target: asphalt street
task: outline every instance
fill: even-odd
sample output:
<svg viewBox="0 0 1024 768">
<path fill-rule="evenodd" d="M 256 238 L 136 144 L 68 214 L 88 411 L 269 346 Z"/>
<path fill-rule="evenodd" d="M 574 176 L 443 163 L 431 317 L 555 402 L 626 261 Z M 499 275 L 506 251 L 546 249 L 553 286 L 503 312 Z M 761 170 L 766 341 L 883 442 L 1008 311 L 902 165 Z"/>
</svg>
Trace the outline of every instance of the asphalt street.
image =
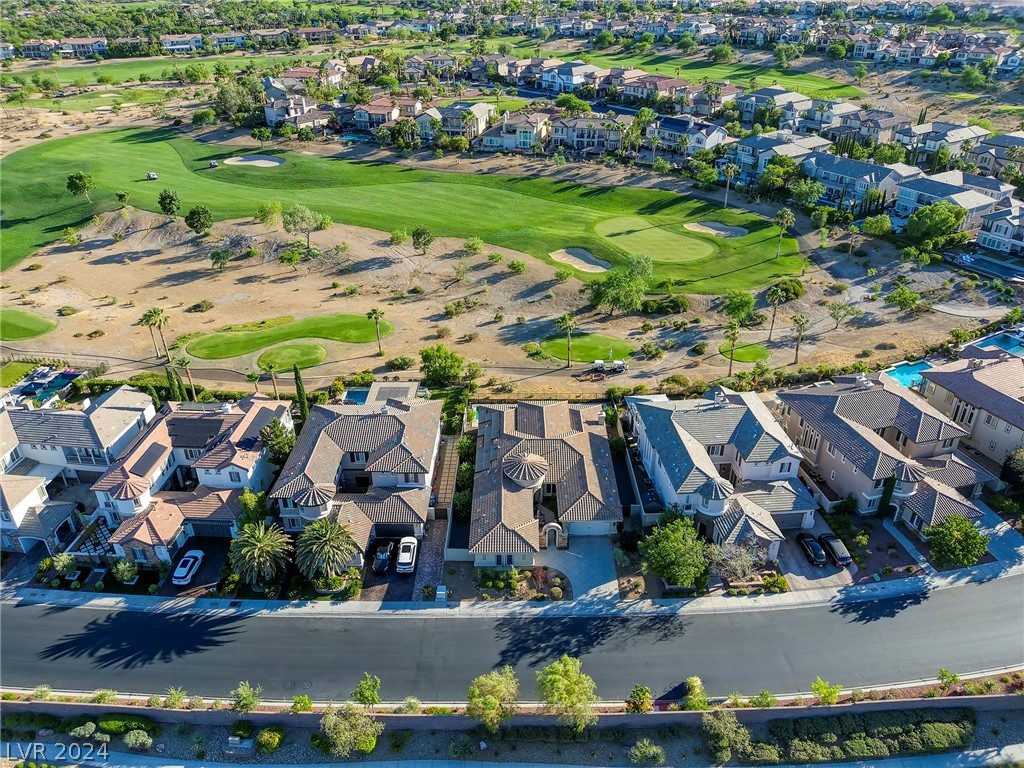
<svg viewBox="0 0 1024 768">
<path fill-rule="evenodd" d="M 0 609 L 0 680 L 4 686 L 31 687 L 45 683 L 55 688 L 86 691 L 109 687 L 124 693 L 154 693 L 175 685 L 209 697 L 225 697 L 243 678 L 264 686 L 266 698 L 284 699 L 303 692 L 317 699 L 345 699 L 365 670 L 381 677 L 384 700 L 399 700 L 411 694 L 425 701 L 461 701 L 471 678 L 501 664 L 513 664 L 520 678 L 522 699 L 532 699 L 536 670 L 564 653 L 582 657 L 584 670 L 595 678 L 603 699 L 622 699 L 636 682 L 651 686 L 658 697 L 677 698 L 688 675 L 702 676 L 711 694 L 808 691 L 816 675 L 851 688 L 934 677 L 941 666 L 963 673 L 1024 664 L 1024 575 L 903 598 L 797 609 L 684 616 L 441 618 L 414 613 L 399 616 L 323 617 L 189 613 L 172 614 L 5 604 Z"/>
</svg>

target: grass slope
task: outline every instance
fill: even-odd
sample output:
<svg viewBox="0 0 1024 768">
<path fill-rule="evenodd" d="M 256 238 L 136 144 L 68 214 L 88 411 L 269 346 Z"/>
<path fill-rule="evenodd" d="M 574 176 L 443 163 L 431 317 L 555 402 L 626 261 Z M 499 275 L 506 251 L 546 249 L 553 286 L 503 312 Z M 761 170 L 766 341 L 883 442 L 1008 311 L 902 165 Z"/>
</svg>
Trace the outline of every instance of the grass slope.
<svg viewBox="0 0 1024 768">
<path fill-rule="evenodd" d="M 130 88 L 104 91 L 89 91 L 62 98 L 40 98 L 31 100 L 27 105 L 36 108 L 51 109 L 57 111 L 93 111 L 100 107 L 113 107 L 128 103 L 139 105 L 148 105 L 157 103 L 162 98 L 167 96 L 165 91 L 157 89 Z"/>
<path fill-rule="evenodd" d="M 733 358 L 736 362 L 752 363 L 767 359 L 770 355 L 769 351 L 762 345 L 754 343 L 737 344 L 734 351 Z M 719 348 L 719 352 L 728 360 L 730 356 L 730 343 L 724 343 Z"/>
<path fill-rule="evenodd" d="M 37 367 L 35 363 L 30 363 L 11 361 L 0 367 L 0 388 L 7 388 L 12 386 L 22 379 L 23 377 Z"/>
<path fill-rule="evenodd" d="M 18 341 L 36 337 L 44 334 L 56 327 L 56 322 L 35 313 L 8 307 L 0 308 L 0 341 Z"/>
<path fill-rule="evenodd" d="M 38 247 L 59 238 L 66 226 L 79 226 L 96 213 L 117 208 L 115 190 L 127 189 L 133 206 L 157 212 L 157 198 L 163 187 L 178 191 L 185 211 L 199 203 L 209 206 L 216 220 L 249 217 L 263 201 L 278 199 L 286 204 L 301 203 L 331 216 L 335 221 L 387 231 L 426 225 L 435 236 L 480 237 L 486 242 L 519 250 L 552 264 L 549 253 L 565 247 L 579 247 L 618 265 L 628 251 L 596 233 L 598 223 L 621 216 L 641 216 L 652 225 L 712 246 L 707 258 L 685 261 L 672 249 L 650 253 L 656 264 L 656 281 L 672 280 L 687 292 L 714 294 L 731 288 L 752 289 L 797 272 L 803 262 L 792 239 L 784 239 L 782 258 L 774 259 L 777 227 L 765 219 L 667 191 L 621 187 L 594 187 L 570 181 L 497 175 L 431 172 L 390 164 L 328 159 L 267 147 L 261 153 L 278 155 L 287 161 L 273 170 L 225 165 L 211 170 L 208 163 L 241 154 L 238 149 L 205 145 L 168 130 L 124 129 L 50 141 L 17 151 L 0 161 L 0 204 L 5 214 L 0 223 L 0 265 L 6 269 Z M 708 219 L 746 228 L 750 234 L 737 238 L 715 238 L 683 230 L 683 223 Z M 66 191 L 66 175 L 75 169 L 92 172 L 96 184 L 91 203 Z M 146 181 L 147 171 L 158 172 L 160 181 Z M 581 280 L 596 277 L 581 273 Z"/>
<path fill-rule="evenodd" d="M 572 360 L 578 362 L 592 362 L 596 360 L 606 360 L 625 359 L 629 357 L 635 349 L 631 344 L 622 340 L 597 334 L 582 333 L 572 335 Z M 540 343 L 542 351 L 549 356 L 563 361 L 566 359 L 567 345 L 565 335 L 550 337 Z"/>
<path fill-rule="evenodd" d="M 351 343 L 363 343 L 375 341 L 374 323 L 362 315 L 338 313 L 310 317 L 258 331 L 228 332 L 214 333 L 200 338 L 188 345 L 187 350 L 193 356 L 205 359 L 222 359 L 251 353 L 277 343 L 306 338 L 319 338 Z M 389 335 L 394 328 L 385 321 L 381 321 L 381 337 Z"/>
<path fill-rule="evenodd" d="M 145 59 L 115 59 L 101 63 L 77 63 L 60 66 L 42 68 L 33 72 L 55 75 L 61 83 L 70 84 L 83 77 L 92 84 L 100 74 L 109 75 L 117 81 L 137 80 L 142 73 L 160 80 L 165 72 L 173 72 L 176 66 L 182 68 L 192 63 L 203 63 L 212 71 L 217 61 L 226 60 L 238 70 L 250 64 L 261 67 L 279 63 L 285 64 L 303 58 L 326 59 L 327 55 L 303 57 L 294 53 L 284 55 L 248 55 L 230 54 L 192 57 L 182 56 Z"/>
<path fill-rule="evenodd" d="M 296 365 L 301 369 L 308 368 L 320 364 L 326 359 L 327 351 L 322 345 L 310 343 L 297 343 L 280 345 L 269 350 L 260 356 L 257 363 L 262 370 L 268 370 L 272 365 L 276 371 L 289 371 Z"/>
</svg>

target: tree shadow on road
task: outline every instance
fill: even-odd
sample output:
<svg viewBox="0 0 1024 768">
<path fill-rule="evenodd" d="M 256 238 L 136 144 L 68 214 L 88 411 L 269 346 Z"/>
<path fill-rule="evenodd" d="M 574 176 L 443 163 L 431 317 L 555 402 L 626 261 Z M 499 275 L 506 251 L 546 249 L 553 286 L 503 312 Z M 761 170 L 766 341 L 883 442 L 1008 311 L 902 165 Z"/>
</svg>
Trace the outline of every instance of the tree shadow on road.
<svg viewBox="0 0 1024 768">
<path fill-rule="evenodd" d="M 869 623 L 894 617 L 908 609 L 921 604 L 930 597 L 930 593 L 926 589 L 916 593 L 885 598 L 870 599 L 847 602 L 839 602 L 833 605 L 830 611 L 847 617 L 856 622 Z M 857 586 L 845 588 L 840 592 L 854 591 L 859 588 Z"/>
<path fill-rule="evenodd" d="M 156 662 L 165 662 L 202 652 L 227 643 L 240 629 L 241 616 L 215 616 L 184 613 L 180 614 L 140 613 L 132 611 L 120 611 L 91 621 L 81 631 L 67 635 L 41 650 L 38 655 L 42 659 L 52 661 L 69 658 L 89 660 L 96 667 L 130 669 Z"/>
</svg>

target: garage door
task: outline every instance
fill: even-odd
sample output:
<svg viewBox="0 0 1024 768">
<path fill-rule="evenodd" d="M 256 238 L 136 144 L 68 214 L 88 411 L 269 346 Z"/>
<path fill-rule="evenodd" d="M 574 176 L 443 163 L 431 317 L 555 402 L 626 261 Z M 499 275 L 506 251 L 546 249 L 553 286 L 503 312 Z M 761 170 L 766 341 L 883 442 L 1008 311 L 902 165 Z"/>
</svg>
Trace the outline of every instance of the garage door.
<svg viewBox="0 0 1024 768">
<path fill-rule="evenodd" d="M 231 523 L 223 521 L 197 521 L 191 523 L 194 536 L 221 537 L 231 537 Z"/>
<path fill-rule="evenodd" d="M 578 522 L 568 523 L 567 530 L 568 535 L 585 536 L 608 536 L 612 531 L 609 522 L 595 521 L 593 522 Z"/>
<path fill-rule="evenodd" d="M 412 526 L 403 524 L 376 524 L 374 527 L 374 534 L 375 538 L 398 538 L 414 535 L 414 531 Z"/>
<path fill-rule="evenodd" d="M 83 470 L 76 470 L 76 475 L 79 483 L 84 484 L 93 484 L 101 478 L 103 473 Z"/>
<path fill-rule="evenodd" d="M 774 520 L 781 530 L 785 530 L 801 528 L 804 516 L 804 512 L 794 512 L 792 513 L 780 513 L 772 516 Z"/>
</svg>

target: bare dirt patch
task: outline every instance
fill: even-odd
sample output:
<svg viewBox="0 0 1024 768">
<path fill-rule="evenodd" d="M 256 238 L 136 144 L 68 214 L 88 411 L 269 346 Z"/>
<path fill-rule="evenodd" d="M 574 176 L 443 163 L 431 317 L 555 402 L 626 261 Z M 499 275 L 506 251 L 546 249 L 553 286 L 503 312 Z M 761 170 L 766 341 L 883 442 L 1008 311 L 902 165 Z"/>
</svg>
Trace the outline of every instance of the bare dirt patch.
<svg viewBox="0 0 1024 768">
<path fill-rule="evenodd" d="M 748 230 L 742 227 L 726 225 L 718 222 L 707 221 L 703 222 L 690 222 L 683 225 L 687 230 L 719 237 L 740 237 L 748 234 Z"/>
<path fill-rule="evenodd" d="M 598 273 L 606 271 L 611 268 L 611 264 L 594 256 L 588 250 L 580 248 L 566 248 L 548 254 L 554 261 L 571 266 L 584 272 L 593 273 Z"/>
<path fill-rule="evenodd" d="M 234 165 L 251 166 L 263 168 L 273 168 L 283 164 L 284 160 L 281 158 L 265 155 L 245 155 L 229 158 L 223 161 L 225 165 Z"/>
</svg>

